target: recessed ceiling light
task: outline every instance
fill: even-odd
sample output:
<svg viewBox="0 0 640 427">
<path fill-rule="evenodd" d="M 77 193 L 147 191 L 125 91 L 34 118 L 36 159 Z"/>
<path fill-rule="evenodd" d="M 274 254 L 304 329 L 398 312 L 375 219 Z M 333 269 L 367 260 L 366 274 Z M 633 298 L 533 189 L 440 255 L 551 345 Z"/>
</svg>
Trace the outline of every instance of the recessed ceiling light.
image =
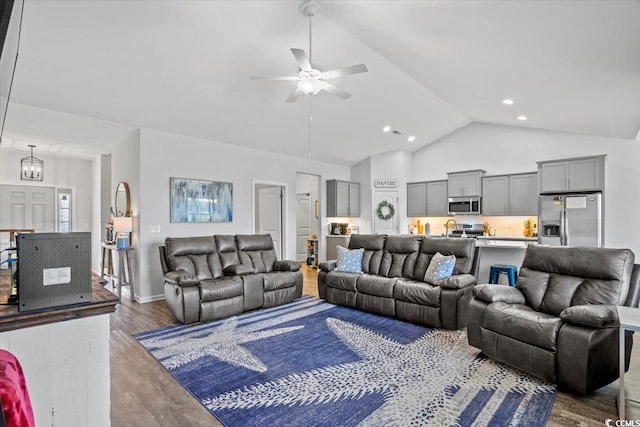
<svg viewBox="0 0 640 427">
<path fill-rule="evenodd" d="M 415 141 L 416 137 L 415 139 L 415 136 L 409 136 L 408 138 L 408 142 L 411 142 Z"/>
<path fill-rule="evenodd" d="M 390 131 L 391 129 L 391 127 L 389 126 L 384 126 L 383 131 L 384 132 L 386 133 Z"/>
<path fill-rule="evenodd" d="M 510 98 L 506 98 L 502 100 L 502 103 L 505 105 L 512 105 L 514 104 L 514 100 Z"/>
<path fill-rule="evenodd" d="M 529 119 L 527 117 L 523 115 L 520 115 L 516 118 L 521 121 L 525 121 Z"/>
</svg>

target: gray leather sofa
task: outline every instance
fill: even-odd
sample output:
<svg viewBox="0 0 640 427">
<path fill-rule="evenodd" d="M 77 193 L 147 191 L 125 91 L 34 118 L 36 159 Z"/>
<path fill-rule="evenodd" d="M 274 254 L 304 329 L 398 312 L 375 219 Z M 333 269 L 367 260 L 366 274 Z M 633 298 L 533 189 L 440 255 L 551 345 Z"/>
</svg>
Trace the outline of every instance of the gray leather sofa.
<svg viewBox="0 0 640 427">
<path fill-rule="evenodd" d="M 409 235 L 397 236 L 375 235 L 351 235 L 349 249 L 364 248 L 362 267 L 363 273 L 350 273 L 335 271 L 336 261 L 323 262 L 319 265 L 318 282 L 319 297 L 329 302 L 432 327 L 443 327 L 449 329 L 459 329 L 466 325 L 466 308 L 472 295 L 472 288 L 476 281 L 474 273 L 476 255 L 474 239 L 452 238 L 433 238 Z M 432 257 L 438 252 L 444 255 L 456 255 L 456 273 L 439 284 L 431 284 L 423 280 Z"/>
<path fill-rule="evenodd" d="M 615 380 L 619 372 L 619 324 L 616 305 L 637 307 L 640 294 L 638 283 L 640 276 L 640 265 L 634 265 L 634 255 L 629 249 L 617 249 L 570 247 L 528 246 L 515 287 L 478 284 L 473 291 L 474 296 L 470 303 L 467 330 L 469 344 L 481 349 L 484 354 L 536 376 L 584 394 L 589 393 Z M 631 333 L 628 333 L 625 353 L 628 366 L 632 343 Z"/>
<path fill-rule="evenodd" d="M 181 322 L 187 324 L 218 319 L 255 309 L 280 305 L 290 302 L 301 296 L 303 279 L 299 261 L 278 261 L 270 234 L 263 235 L 222 235 L 201 237 L 167 238 L 164 246 L 159 247 L 161 264 L 164 276 L 166 302 L 173 315 Z"/>
</svg>

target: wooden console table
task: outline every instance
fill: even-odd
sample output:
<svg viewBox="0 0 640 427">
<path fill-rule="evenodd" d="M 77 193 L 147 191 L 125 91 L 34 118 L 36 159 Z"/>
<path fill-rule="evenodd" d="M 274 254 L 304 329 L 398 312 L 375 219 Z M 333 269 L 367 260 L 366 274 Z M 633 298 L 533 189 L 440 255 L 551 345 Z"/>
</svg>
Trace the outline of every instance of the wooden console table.
<svg viewBox="0 0 640 427">
<path fill-rule="evenodd" d="M 133 247 L 119 248 L 114 244 L 106 243 L 102 242 L 101 245 L 102 250 L 100 271 L 101 277 L 108 277 L 110 281 L 115 278 L 117 281 L 117 289 L 118 299 L 121 300 L 122 286 L 129 286 L 130 292 L 130 298 L 132 302 L 135 300 L 135 291 L 132 270 L 132 265 L 131 254 L 134 249 Z M 113 259 L 115 254 L 117 254 L 118 260 L 117 276 L 114 272 Z"/>
</svg>

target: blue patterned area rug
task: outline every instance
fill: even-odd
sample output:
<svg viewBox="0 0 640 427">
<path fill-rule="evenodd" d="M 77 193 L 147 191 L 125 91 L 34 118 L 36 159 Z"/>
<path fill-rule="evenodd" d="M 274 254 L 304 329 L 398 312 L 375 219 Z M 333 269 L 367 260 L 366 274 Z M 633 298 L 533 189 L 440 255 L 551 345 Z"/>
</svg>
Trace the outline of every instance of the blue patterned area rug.
<svg viewBox="0 0 640 427">
<path fill-rule="evenodd" d="M 309 297 L 304 297 L 291 304 L 241 315 L 221 321 L 191 326 L 173 326 L 136 335 L 136 339 L 197 399 L 226 426 L 410 426 L 426 425 L 443 426 L 494 426 L 525 425 L 529 427 L 545 425 L 556 397 L 556 387 L 482 356 L 477 349 L 469 346 L 464 332 L 427 328 L 334 305 Z"/>
</svg>

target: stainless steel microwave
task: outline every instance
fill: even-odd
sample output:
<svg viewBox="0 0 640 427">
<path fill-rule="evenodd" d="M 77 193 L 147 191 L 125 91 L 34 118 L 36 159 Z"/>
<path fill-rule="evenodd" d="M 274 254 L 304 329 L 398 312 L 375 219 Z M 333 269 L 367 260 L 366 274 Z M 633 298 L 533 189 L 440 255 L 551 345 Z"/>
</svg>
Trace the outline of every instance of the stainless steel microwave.
<svg viewBox="0 0 640 427">
<path fill-rule="evenodd" d="M 471 196 L 469 197 L 454 197 L 448 199 L 448 212 L 450 215 L 459 214 L 481 214 L 481 198 L 478 196 Z"/>
</svg>

